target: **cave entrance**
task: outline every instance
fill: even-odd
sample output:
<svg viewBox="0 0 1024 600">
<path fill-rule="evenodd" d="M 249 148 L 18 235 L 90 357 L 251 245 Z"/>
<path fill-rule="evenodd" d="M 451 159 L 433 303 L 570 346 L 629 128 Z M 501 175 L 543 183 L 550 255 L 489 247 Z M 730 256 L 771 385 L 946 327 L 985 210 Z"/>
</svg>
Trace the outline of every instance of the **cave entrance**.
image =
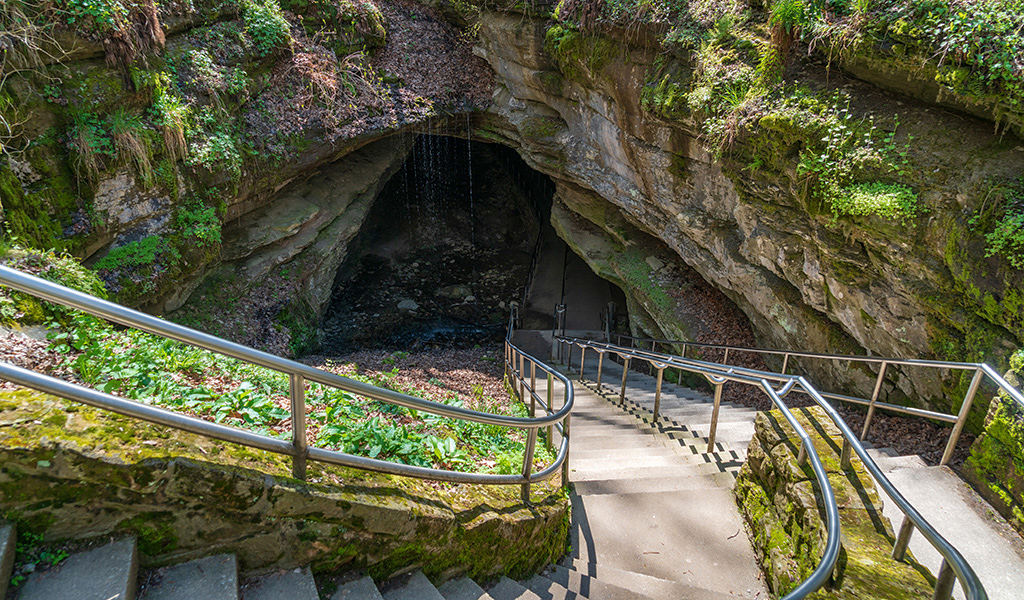
<svg viewBox="0 0 1024 600">
<path fill-rule="evenodd" d="M 404 164 L 382 189 L 335 279 L 331 300 L 322 321 L 322 347 L 328 354 L 340 354 L 364 348 L 412 349 L 426 345 L 456 346 L 498 342 L 503 338 L 510 302 L 522 302 L 523 289 L 538 251 L 545 251 L 536 263 L 548 263 L 555 254 L 560 265 L 565 252 L 548 241 L 554 233 L 549 223 L 554 184 L 550 178 L 530 168 L 515 151 L 507 147 L 452 137 L 425 134 L 417 137 Z M 550 315 L 544 325 L 550 328 Z"/>
</svg>

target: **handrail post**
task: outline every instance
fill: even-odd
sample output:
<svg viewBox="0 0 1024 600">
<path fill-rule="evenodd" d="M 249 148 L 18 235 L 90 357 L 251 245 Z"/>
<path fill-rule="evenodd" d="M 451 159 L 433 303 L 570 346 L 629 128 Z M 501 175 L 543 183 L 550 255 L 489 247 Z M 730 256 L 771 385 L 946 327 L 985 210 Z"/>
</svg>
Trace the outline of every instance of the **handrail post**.
<svg viewBox="0 0 1024 600">
<path fill-rule="evenodd" d="M 306 436 L 306 415 L 304 381 L 303 376 L 293 373 L 289 375 L 290 381 L 289 391 L 292 417 L 292 444 L 295 450 L 293 461 L 292 475 L 297 479 L 306 481 L 306 466 L 308 451 Z"/>
<path fill-rule="evenodd" d="M 531 380 L 530 387 L 530 412 L 531 418 L 536 417 L 536 363 L 531 360 L 530 363 L 531 367 L 530 369 L 531 373 L 530 376 Z"/>
<path fill-rule="evenodd" d="M 585 362 L 585 355 L 586 347 L 581 344 L 581 352 L 579 376 L 579 381 L 583 381 Z"/>
<path fill-rule="evenodd" d="M 567 374 L 571 372 L 571 367 L 573 351 L 573 343 L 566 341 L 562 343 L 564 343 L 568 350 L 568 354 L 566 362 L 567 368 Z"/>
<path fill-rule="evenodd" d="M 549 371 L 547 374 L 546 399 L 547 409 L 547 414 L 551 415 L 554 411 L 553 404 L 553 374 Z M 552 450 L 553 442 L 554 425 L 549 425 L 547 429 L 546 444 L 548 450 Z"/>
<path fill-rule="evenodd" d="M 933 595 L 933 600 L 948 600 L 951 598 L 953 586 L 956 578 L 954 571 L 949 565 L 947 560 L 944 559 L 940 567 Z"/>
<path fill-rule="evenodd" d="M 726 347 L 724 353 L 723 362 L 722 364 L 727 366 L 729 358 L 730 348 Z"/>
<path fill-rule="evenodd" d="M 715 384 L 714 400 L 713 409 L 708 439 L 707 453 L 711 454 L 714 450 L 717 427 L 718 423 L 720 406 L 724 382 Z"/>
<path fill-rule="evenodd" d="M 526 372 L 525 365 L 525 353 L 519 352 L 519 374 L 518 378 L 520 387 L 520 400 L 525 403 L 526 384 L 525 379 Z"/>
<path fill-rule="evenodd" d="M 915 529 L 914 524 L 910 518 L 905 515 L 895 543 L 893 547 L 892 558 L 898 561 L 903 561 L 912 535 Z"/>
<path fill-rule="evenodd" d="M 657 424 L 659 417 L 660 404 L 663 379 L 664 367 L 662 367 L 657 369 L 656 391 L 655 398 L 654 409 L 653 422 Z"/>
<path fill-rule="evenodd" d="M 783 365 L 782 364 L 781 374 L 786 374 L 787 369 L 790 356 L 790 354 L 785 352 L 784 356 Z"/>
<path fill-rule="evenodd" d="M 525 480 L 521 488 L 521 492 L 523 503 L 529 505 L 530 503 L 530 484 L 529 479 L 532 472 L 533 463 L 533 459 L 538 432 L 537 428 L 529 428 L 526 446 L 524 453 L 523 476 Z"/>
<path fill-rule="evenodd" d="M 848 470 L 851 466 L 851 460 L 852 446 L 848 440 L 844 436 L 843 447 L 842 445 L 840 467 L 843 470 Z"/>
<path fill-rule="evenodd" d="M 596 385 L 599 394 L 601 387 L 601 382 L 603 363 L 605 352 L 599 352 L 599 360 L 597 370 Z"/>
<path fill-rule="evenodd" d="M 688 344 L 684 343 L 683 342 L 682 347 L 681 358 L 686 358 L 686 355 Z"/>
<path fill-rule="evenodd" d="M 874 388 L 862 431 L 860 438 L 863 441 L 867 440 L 867 436 L 875 410 L 875 405 L 878 399 L 888 364 L 885 360 L 881 364 Z"/>
<path fill-rule="evenodd" d="M 566 455 L 561 468 L 562 482 L 563 487 L 568 487 L 570 482 L 569 477 L 569 457 L 571 450 L 571 443 L 567 443 L 567 448 Z M 563 421 L 563 438 L 571 441 L 570 427 L 571 419 L 571 413 L 566 415 Z M 566 394 L 569 392 L 566 389 Z"/>
<path fill-rule="evenodd" d="M 625 401 L 625 397 L 626 385 L 628 373 L 630 358 L 628 357 L 624 357 L 623 368 L 623 373 L 620 392 L 619 399 L 621 404 Z"/>
<path fill-rule="evenodd" d="M 981 368 L 977 368 L 960 410 L 941 460 L 939 465 L 944 465 L 948 464 L 952 457 L 966 421 L 974 398 L 982 380 L 983 372 Z"/>
</svg>

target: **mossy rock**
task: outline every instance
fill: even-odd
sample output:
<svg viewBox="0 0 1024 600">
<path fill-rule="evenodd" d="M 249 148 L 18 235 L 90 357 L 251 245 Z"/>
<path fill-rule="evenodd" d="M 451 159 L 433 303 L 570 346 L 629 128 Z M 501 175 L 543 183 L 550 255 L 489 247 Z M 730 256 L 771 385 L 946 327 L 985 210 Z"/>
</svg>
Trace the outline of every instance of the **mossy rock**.
<svg viewBox="0 0 1024 600">
<path fill-rule="evenodd" d="M 760 412 L 755 420 L 755 433 L 748 449 L 748 459 L 740 471 L 735 488 L 737 501 L 751 532 L 754 549 L 772 592 L 781 596 L 789 592 L 810 575 L 820 562 L 826 543 L 826 530 L 820 510 L 820 490 L 808 464 L 797 464 L 800 439 L 780 411 Z M 843 440 L 837 428 L 819 407 L 794 410 L 797 420 L 809 435 L 813 445 L 824 465 L 839 505 L 842 548 L 832 584 L 809 597 L 824 599 L 880 599 L 931 598 L 934 581 L 930 573 L 910 557 L 904 562 L 892 560 L 891 551 L 895 537 L 891 526 L 881 512 L 882 504 L 870 476 L 856 457 L 849 468 L 842 470 L 839 458 Z"/>
<path fill-rule="evenodd" d="M 432 575 L 448 577 L 464 573 L 477 578 L 527 576 L 563 554 L 568 532 L 568 500 L 555 481 L 534 485 L 530 506 L 521 504 L 518 486 L 495 487 L 441 484 L 313 463 L 309 464 L 307 483 L 291 478 L 289 458 L 150 424 L 27 390 L 0 390 L 0 513 L 48 541 L 89 538 L 127 532 L 137 535 L 144 566 L 175 563 L 216 552 L 237 553 L 243 573 L 308 565 L 318 572 L 347 567 L 366 569 L 380 578 L 416 564 Z"/>
</svg>

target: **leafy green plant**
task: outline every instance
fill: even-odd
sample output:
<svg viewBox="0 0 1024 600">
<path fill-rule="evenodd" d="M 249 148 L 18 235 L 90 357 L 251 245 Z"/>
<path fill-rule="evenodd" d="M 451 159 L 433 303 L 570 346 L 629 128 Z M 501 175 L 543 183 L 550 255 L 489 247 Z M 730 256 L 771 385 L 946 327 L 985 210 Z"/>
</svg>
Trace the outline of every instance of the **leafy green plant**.
<svg viewBox="0 0 1024 600">
<path fill-rule="evenodd" d="M 280 48 L 291 43 L 290 26 L 284 17 L 276 0 L 244 0 L 242 6 L 246 32 L 251 39 L 259 57 L 263 57 Z"/>
<path fill-rule="evenodd" d="M 112 250 L 94 265 L 95 270 L 106 270 L 111 271 L 123 268 L 136 267 L 153 264 L 159 258 L 169 258 L 173 260 L 180 259 L 180 254 L 174 249 L 169 244 L 164 238 L 155 235 L 146 237 L 141 240 L 133 241 Z"/>
<path fill-rule="evenodd" d="M 843 187 L 832 199 L 832 209 L 838 215 L 873 215 L 907 224 L 921 212 L 917 196 L 909 187 L 898 184 L 887 184 L 879 182 L 870 182 Z"/>
<path fill-rule="evenodd" d="M 221 222 L 217 215 L 215 207 L 198 204 L 192 204 L 179 209 L 176 219 L 177 230 L 186 238 L 192 240 L 201 248 L 221 243 Z"/>
<path fill-rule="evenodd" d="M 994 230 L 985 235 L 987 243 L 986 256 L 1002 256 L 1014 267 L 1018 269 L 1024 269 L 1024 178 L 1013 184 L 995 186 L 991 192 L 1002 205 L 1002 215 L 995 223 Z"/>
</svg>

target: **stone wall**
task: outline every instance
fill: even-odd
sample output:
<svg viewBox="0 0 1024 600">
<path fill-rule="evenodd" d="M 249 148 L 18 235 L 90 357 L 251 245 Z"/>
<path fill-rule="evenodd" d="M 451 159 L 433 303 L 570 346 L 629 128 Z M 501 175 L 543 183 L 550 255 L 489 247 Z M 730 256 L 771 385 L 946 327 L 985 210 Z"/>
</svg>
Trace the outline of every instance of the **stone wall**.
<svg viewBox="0 0 1024 600">
<path fill-rule="evenodd" d="M 961 472 L 979 493 L 987 499 L 1017 531 L 1024 533 L 1024 409 L 1005 394 L 1001 394 L 992 400 L 982 433 L 971 447 L 971 453 L 965 463 Z M 1019 389 L 1021 381 L 1018 372 L 1011 370 L 1004 375 L 1008 382 Z"/>
<path fill-rule="evenodd" d="M 749 530 L 752 543 L 771 591 L 779 596 L 786 594 L 807 577 L 819 563 L 826 543 L 825 522 L 819 507 L 821 493 L 809 464 L 801 466 L 797 463 L 800 440 L 778 410 L 758 413 L 755 422 L 755 434 L 748 449 L 747 461 L 741 469 L 735 489 L 738 503 Z M 808 433 L 825 467 L 839 506 L 842 548 L 837 568 L 830 586 L 811 596 L 817 598 L 884 599 L 931 598 L 934 580 L 929 572 L 909 556 L 905 563 L 891 559 L 892 544 L 895 538 L 891 524 L 882 514 L 882 501 L 862 463 L 855 457 L 849 469 L 840 469 L 841 434 L 820 408 L 796 409 L 797 419 Z"/>
<path fill-rule="evenodd" d="M 217 553 L 236 553 L 244 574 L 309 565 L 316 571 L 361 567 L 378 579 L 415 564 L 432 576 L 524 576 L 557 559 L 566 549 L 569 503 L 555 481 L 534 486 L 531 506 L 522 506 L 518 486 L 492 487 L 438 484 L 310 463 L 307 484 L 291 478 L 289 458 L 216 441 L 134 420 L 37 393 L 7 390 L 0 392 L 0 518 L 18 522 L 20 531 L 42 535 L 46 541 L 77 540 L 131 533 L 138 536 L 143 566 L 159 566 Z"/>
</svg>

